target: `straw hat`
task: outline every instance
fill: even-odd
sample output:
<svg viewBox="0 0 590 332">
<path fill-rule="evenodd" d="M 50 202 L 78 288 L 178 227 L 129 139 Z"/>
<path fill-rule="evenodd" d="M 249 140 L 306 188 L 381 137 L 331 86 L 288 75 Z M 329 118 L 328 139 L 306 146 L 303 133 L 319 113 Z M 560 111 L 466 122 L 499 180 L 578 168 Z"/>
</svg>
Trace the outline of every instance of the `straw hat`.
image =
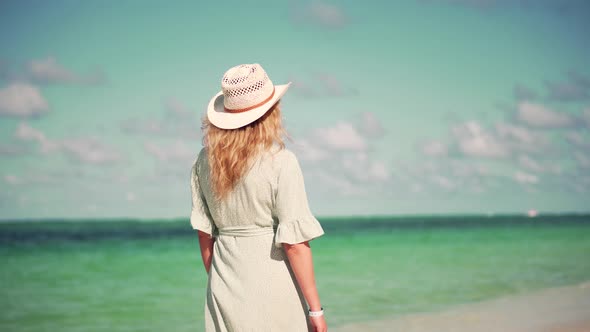
<svg viewBox="0 0 590 332">
<path fill-rule="evenodd" d="M 222 90 L 215 95 L 209 102 L 207 112 L 207 116 L 210 122 L 217 127 L 224 129 L 233 129 L 241 127 L 253 122 L 262 116 L 283 96 L 290 86 L 291 82 L 283 85 L 274 85 L 262 67 L 258 64 L 243 64 L 230 68 L 224 75 L 221 82 Z"/>
</svg>

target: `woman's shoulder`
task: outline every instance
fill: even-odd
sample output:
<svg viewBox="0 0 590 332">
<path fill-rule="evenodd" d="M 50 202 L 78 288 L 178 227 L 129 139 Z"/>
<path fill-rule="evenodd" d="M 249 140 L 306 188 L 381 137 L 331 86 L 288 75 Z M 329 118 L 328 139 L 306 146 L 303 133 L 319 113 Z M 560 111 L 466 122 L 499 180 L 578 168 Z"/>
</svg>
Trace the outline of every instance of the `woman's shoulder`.
<svg viewBox="0 0 590 332">
<path fill-rule="evenodd" d="M 275 175 L 276 179 L 280 178 L 282 174 L 289 174 L 293 175 L 301 172 L 299 162 L 295 151 L 285 147 L 275 151 L 270 159 L 268 160 L 272 160 L 269 165 L 270 169 L 269 170 Z"/>
<path fill-rule="evenodd" d="M 297 157 L 294 151 L 286 147 L 276 147 L 276 146 L 271 149 L 267 152 L 272 156 L 273 163 L 281 165 L 284 164 L 292 163 L 297 161 Z"/>
<path fill-rule="evenodd" d="M 207 156 L 207 152 L 206 147 L 202 147 L 200 151 L 199 151 L 194 159 L 193 158 L 192 168 L 194 171 L 200 169 L 202 164 L 207 161 L 206 160 Z"/>
<path fill-rule="evenodd" d="M 202 147 L 198 154 L 197 155 L 197 160 L 201 160 L 207 157 L 207 149 L 206 147 Z"/>
</svg>

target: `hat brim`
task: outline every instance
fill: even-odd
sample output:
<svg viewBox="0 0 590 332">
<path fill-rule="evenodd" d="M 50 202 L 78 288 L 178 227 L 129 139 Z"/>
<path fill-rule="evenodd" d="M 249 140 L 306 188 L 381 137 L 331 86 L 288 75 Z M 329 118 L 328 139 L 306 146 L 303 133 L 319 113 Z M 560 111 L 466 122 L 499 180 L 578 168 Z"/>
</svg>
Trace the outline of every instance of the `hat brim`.
<svg viewBox="0 0 590 332">
<path fill-rule="evenodd" d="M 274 85 L 275 91 L 273 96 L 269 101 L 258 107 L 247 111 L 236 113 L 226 112 L 224 106 L 224 96 L 222 91 L 218 92 L 209 102 L 207 110 L 207 116 L 210 122 L 217 127 L 224 129 L 235 129 L 244 126 L 253 122 L 265 114 L 286 92 L 291 84 L 291 82 L 283 85 Z"/>
</svg>

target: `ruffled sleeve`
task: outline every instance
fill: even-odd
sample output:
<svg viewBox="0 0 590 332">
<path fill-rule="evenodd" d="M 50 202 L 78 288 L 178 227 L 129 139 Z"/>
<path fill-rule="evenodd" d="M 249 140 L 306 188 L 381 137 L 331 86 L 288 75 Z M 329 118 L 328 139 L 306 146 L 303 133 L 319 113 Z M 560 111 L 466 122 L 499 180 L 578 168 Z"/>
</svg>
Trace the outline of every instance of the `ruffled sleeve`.
<svg viewBox="0 0 590 332">
<path fill-rule="evenodd" d="M 199 171 L 199 165 L 203 152 L 201 151 L 193 164 L 191 169 L 190 182 L 192 201 L 192 206 L 191 210 L 190 221 L 192 228 L 207 233 L 212 237 L 213 237 L 215 226 L 201 188 L 198 175 Z"/>
<path fill-rule="evenodd" d="M 315 218 L 310 210 L 306 193 L 305 188 L 303 175 L 298 161 L 294 153 L 288 150 L 284 150 L 286 155 L 282 162 L 278 176 L 275 200 L 275 213 L 279 222 L 275 237 L 275 246 L 280 248 L 282 243 L 294 244 L 311 240 L 324 234 L 324 231 L 318 220 Z"/>
</svg>

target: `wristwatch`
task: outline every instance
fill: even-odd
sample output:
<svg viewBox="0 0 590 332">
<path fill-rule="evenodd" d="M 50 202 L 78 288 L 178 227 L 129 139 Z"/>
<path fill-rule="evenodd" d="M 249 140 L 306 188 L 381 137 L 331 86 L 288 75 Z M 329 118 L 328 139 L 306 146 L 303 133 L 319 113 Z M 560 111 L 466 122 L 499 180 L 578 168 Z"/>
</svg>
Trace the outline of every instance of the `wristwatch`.
<svg viewBox="0 0 590 332">
<path fill-rule="evenodd" d="M 324 314 L 323 309 L 323 307 L 321 307 L 319 311 L 311 311 L 311 309 L 309 309 L 309 316 L 311 317 L 315 317 L 322 316 Z"/>
</svg>

